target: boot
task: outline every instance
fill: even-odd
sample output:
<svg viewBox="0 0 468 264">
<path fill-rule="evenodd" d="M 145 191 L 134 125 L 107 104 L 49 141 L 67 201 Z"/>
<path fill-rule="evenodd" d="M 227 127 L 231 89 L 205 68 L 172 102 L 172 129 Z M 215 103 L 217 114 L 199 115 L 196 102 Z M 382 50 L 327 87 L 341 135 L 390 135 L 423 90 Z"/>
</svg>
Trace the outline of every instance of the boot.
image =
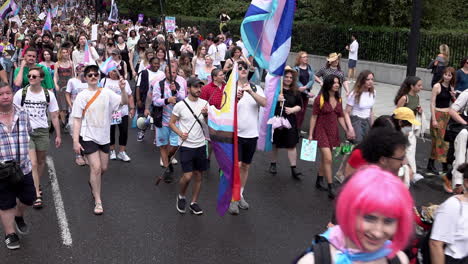
<svg viewBox="0 0 468 264">
<path fill-rule="evenodd" d="M 430 159 L 428 160 L 427 169 L 428 171 L 434 173 L 434 174 L 438 174 L 438 172 L 434 164 L 434 159 Z"/>
<path fill-rule="evenodd" d="M 336 193 L 334 189 L 333 184 L 328 184 L 328 197 L 331 199 L 335 199 L 336 195 Z"/>
<path fill-rule="evenodd" d="M 296 180 L 302 180 L 302 173 L 298 172 L 297 173 L 296 166 L 291 166 L 291 176 Z"/>
<path fill-rule="evenodd" d="M 276 162 L 271 162 L 270 166 L 269 171 L 271 174 L 277 174 L 277 171 Z"/>
<path fill-rule="evenodd" d="M 328 189 L 325 187 L 324 186 L 324 176 L 319 176 L 317 173 L 317 176 L 315 186 L 318 190 L 325 191 Z"/>
</svg>

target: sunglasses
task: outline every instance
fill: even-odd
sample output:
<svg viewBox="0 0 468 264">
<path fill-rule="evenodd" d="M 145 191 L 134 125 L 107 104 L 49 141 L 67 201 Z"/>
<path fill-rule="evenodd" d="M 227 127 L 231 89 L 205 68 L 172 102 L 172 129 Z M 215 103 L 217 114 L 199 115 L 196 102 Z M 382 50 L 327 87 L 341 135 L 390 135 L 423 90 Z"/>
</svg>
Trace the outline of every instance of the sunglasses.
<svg viewBox="0 0 468 264">
<path fill-rule="evenodd" d="M 35 79 L 36 79 L 40 77 L 40 76 L 33 75 L 29 74 L 31 75 L 27 75 L 28 79 L 32 79 L 30 78 Z"/>
<path fill-rule="evenodd" d="M 239 66 L 238 69 L 239 71 L 246 70 L 248 69 L 243 67 L 244 66 Z"/>
<path fill-rule="evenodd" d="M 94 77 L 98 77 L 99 75 L 99 73 L 89 73 L 91 74 L 87 74 L 88 79 L 89 78 Z"/>
</svg>

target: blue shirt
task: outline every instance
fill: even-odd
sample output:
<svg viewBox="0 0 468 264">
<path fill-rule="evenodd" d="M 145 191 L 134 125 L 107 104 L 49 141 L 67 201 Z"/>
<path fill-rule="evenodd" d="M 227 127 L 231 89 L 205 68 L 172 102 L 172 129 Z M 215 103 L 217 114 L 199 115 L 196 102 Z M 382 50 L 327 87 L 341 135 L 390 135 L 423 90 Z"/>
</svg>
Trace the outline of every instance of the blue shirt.
<svg viewBox="0 0 468 264">
<path fill-rule="evenodd" d="M 459 69 L 456 73 L 456 82 L 455 89 L 462 92 L 466 89 L 468 88 L 468 74 L 466 74 L 461 70 L 463 69 Z"/>
</svg>

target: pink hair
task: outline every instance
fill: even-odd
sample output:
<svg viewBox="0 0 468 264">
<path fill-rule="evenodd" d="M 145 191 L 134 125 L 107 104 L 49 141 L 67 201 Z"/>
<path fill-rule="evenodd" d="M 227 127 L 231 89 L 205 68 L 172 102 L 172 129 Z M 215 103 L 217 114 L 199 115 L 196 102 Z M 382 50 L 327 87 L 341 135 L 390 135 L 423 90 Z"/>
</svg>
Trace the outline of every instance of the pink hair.
<svg viewBox="0 0 468 264">
<path fill-rule="evenodd" d="M 389 257 L 393 257 L 399 251 L 405 248 L 408 243 L 413 231 L 413 200 L 411 195 L 406 187 L 399 178 L 388 172 L 376 166 L 367 166 L 356 172 L 344 186 L 338 197 L 336 207 L 336 214 L 338 223 L 346 237 L 350 238 L 352 242 L 362 249 L 362 245 L 357 237 L 356 226 L 357 216 L 372 213 L 379 213 L 387 217 L 396 218 L 398 225 L 397 230 L 392 239 L 392 252 Z"/>
</svg>

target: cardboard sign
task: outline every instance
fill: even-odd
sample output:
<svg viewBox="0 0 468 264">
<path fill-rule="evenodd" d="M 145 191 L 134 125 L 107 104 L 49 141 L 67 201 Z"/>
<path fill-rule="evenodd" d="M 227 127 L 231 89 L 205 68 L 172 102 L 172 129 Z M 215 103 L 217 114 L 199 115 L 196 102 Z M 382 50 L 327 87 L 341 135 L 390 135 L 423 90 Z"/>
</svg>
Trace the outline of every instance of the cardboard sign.
<svg viewBox="0 0 468 264">
<path fill-rule="evenodd" d="M 97 41 L 98 35 L 98 24 L 93 24 L 91 30 L 91 40 L 93 41 Z"/>
<path fill-rule="evenodd" d="M 86 17 L 83 22 L 83 25 L 87 26 L 91 21 L 89 17 Z"/>
<path fill-rule="evenodd" d="M 39 14 L 38 18 L 41 20 L 43 20 L 46 16 L 47 15 L 43 12 Z"/>
<path fill-rule="evenodd" d="M 167 32 L 175 32 L 176 26 L 176 21 L 175 17 L 166 17 L 165 20 L 165 25 Z"/>
<path fill-rule="evenodd" d="M 138 17 L 138 23 L 142 23 L 144 19 L 144 14 L 139 14 Z"/>
<path fill-rule="evenodd" d="M 303 139 L 302 142 L 301 152 L 300 155 L 300 159 L 307 161 L 311 161 L 314 162 L 316 161 L 317 147 L 317 141 L 315 140 L 310 141 L 307 139 Z"/>
</svg>

